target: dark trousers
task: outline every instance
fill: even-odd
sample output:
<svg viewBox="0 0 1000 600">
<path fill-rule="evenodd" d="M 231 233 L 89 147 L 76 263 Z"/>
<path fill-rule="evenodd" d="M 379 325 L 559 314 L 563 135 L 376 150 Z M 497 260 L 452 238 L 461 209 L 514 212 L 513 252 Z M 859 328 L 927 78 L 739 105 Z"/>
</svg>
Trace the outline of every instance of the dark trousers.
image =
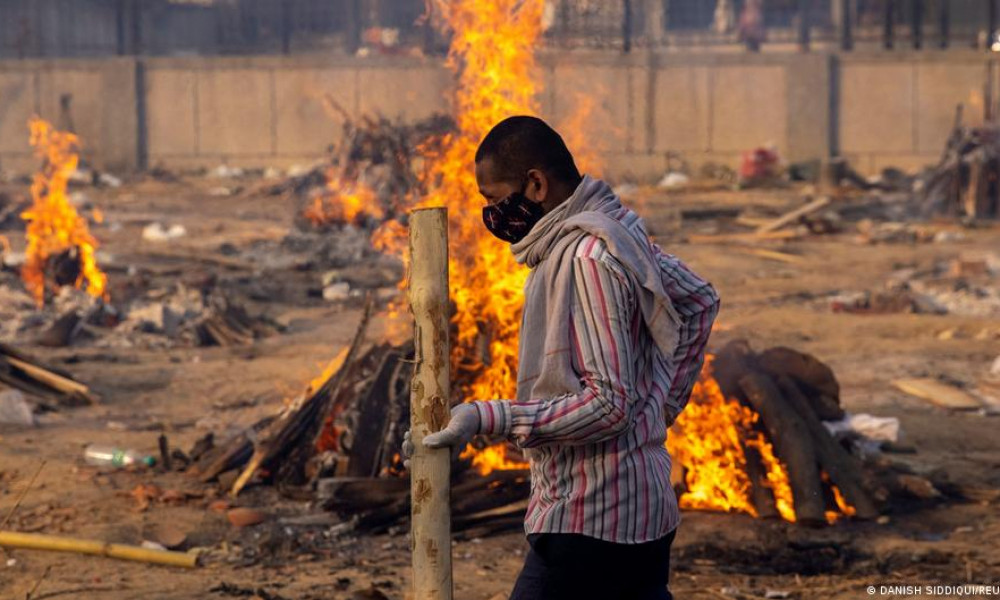
<svg viewBox="0 0 1000 600">
<path fill-rule="evenodd" d="M 641 544 L 617 544 L 575 534 L 534 534 L 528 536 L 530 549 L 509 600 L 673 600 L 668 588 L 670 547 L 676 534 L 672 532 L 661 539 Z"/>
</svg>

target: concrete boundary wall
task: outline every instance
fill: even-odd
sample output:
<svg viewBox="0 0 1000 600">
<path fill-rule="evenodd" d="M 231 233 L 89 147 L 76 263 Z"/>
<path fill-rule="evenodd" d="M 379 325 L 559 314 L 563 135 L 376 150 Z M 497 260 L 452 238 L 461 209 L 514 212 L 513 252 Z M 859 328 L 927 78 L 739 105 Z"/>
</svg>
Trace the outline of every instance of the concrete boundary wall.
<svg viewBox="0 0 1000 600">
<path fill-rule="evenodd" d="M 679 157 L 695 167 L 710 160 L 733 165 L 744 150 L 771 143 L 789 160 L 808 160 L 843 153 L 863 172 L 870 173 L 890 165 L 914 169 L 937 160 L 950 128 L 957 102 L 966 104 L 967 123 L 981 120 L 991 58 L 971 52 L 812 54 L 704 54 L 641 52 L 629 54 L 595 52 L 545 53 L 540 57 L 538 109 L 541 114 L 563 131 L 572 148 L 614 178 L 652 179 L 664 173 L 669 157 Z M 453 77 L 439 60 L 407 58 L 292 57 L 186 58 L 0 61 L 0 169 L 23 171 L 35 164 L 27 144 L 27 118 L 36 113 L 64 127 L 69 121 L 85 141 L 85 157 L 100 168 L 122 171 L 143 167 L 284 166 L 313 162 L 341 135 L 343 112 L 354 117 L 377 112 L 392 118 L 415 119 L 448 109 Z M 69 113 L 60 108 L 60 96 L 72 94 Z"/>
</svg>

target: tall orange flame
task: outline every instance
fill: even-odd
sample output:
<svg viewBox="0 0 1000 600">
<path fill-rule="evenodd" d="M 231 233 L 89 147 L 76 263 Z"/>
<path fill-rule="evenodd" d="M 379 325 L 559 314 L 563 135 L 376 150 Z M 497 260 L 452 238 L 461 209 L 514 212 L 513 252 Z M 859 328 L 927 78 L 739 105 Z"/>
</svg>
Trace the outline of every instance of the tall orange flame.
<svg viewBox="0 0 1000 600">
<path fill-rule="evenodd" d="M 44 304 L 46 282 L 45 267 L 50 258 L 74 247 L 78 252 L 80 272 L 75 285 L 95 297 L 106 297 L 107 276 L 98 268 L 95 255 L 98 242 L 90 233 L 86 220 L 80 216 L 70 203 L 66 192 L 69 179 L 78 166 L 80 141 L 75 134 L 55 130 L 52 125 L 38 117 L 33 117 L 29 122 L 31 144 L 42 161 L 41 170 L 34 175 L 31 187 L 33 206 L 20 215 L 27 223 L 26 235 L 27 241 L 26 260 L 21 272 L 23 280 L 39 306 Z"/>
<path fill-rule="evenodd" d="M 429 191 L 419 205 L 449 207 L 450 265 L 451 296 L 454 303 L 453 369 L 462 386 L 457 392 L 466 400 L 514 397 L 516 390 L 517 343 L 526 270 L 514 262 L 509 246 L 485 233 L 479 216 L 483 203 L 472 167 L 478 143 L 498 121 L 513 115 L 538 113 L 535 51 L 541 31 L 544 0 L 454 0 L 446 2 L 437 0 L 435 5 L 453 34 L 447 64 L 457 75 L 457 87 L 454 97 L 457 131 L 442 140 L 440 153 L 425 157 L 430 162 L 424 182 Z M 463 456 L 470 457 L 483 474 L 498 468 L 526 468 L 524 462 L 507 457 L 505 447 L 497 446 L 476 452 L 470 446 Z M 390 222 L 373 236 L 379 248 L 403 254 L 406 229 Z"/>
</svg>

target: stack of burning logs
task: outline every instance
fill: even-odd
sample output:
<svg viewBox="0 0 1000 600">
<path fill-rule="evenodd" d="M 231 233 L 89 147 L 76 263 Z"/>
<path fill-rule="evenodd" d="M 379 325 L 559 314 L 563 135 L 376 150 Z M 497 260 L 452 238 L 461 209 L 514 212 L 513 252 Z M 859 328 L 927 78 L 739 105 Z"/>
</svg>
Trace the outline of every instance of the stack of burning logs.
<svg viewBox="0 0 1000 600">
<path fill-rule="evenodd" d="M 860 462 L 830 434 L 822 421 L 839 421 L 845 414 L 839 403 L 839 385 L 831 369 L 810 355 L 780 346 L 756 354 L 745 340 L 729 342 L 717 355 L 713 363 L 713 373 L 725 398 L 735 398 L 756 412 L 776 455 L 785 466 L 793 497 L 796 522 L 811 526 L 824 525 L 828 510 L 841 511 L 858 519 L 869 520 L 878 517 L 879 509 L 867 490 L 876 488 Z M 752 498 L 759 517 L 773 517 L 778 514 L 771 489 L 764 480 L 764 469 L 754 449 L 746 448 L 747 472 L 752 484 Z M 838 490 L 847 506 L 840 505 L 833 486 Z"/>
<path fill-rule="evenodd" d="M 316 500 L 323 508 L 339 512 L 356 531 L 379 532 L 404 523 L 409 515 L 409 481 L 398 452 L 409 423 L 409 403 L 414 351 L 412 343 L 395 346 L 391 344 L 365 344 L 365 333 L 372 308 L 369 301 L 363 321 L 351 345 L 329 365 L 323 377 L 276 415 L 260 420 L 250 430 L 202 454 L 190 469 L 204 482 L 225 478 L 227 472 L 235 475 L 230 491 L 236 495 L 252 480 L 271 482 L 286 496 Z M 452 468 L 453 530 L 474 537 L 521 526 L 529 487 L 527 468 L 480 475 L 467 460 L 456 457 Z"/>
</svg>

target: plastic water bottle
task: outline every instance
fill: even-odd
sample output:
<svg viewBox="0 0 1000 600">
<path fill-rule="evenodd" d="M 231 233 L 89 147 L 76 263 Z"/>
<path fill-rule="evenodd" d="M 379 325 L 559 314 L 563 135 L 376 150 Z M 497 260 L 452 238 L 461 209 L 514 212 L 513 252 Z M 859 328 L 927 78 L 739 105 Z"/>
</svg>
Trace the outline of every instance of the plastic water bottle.
<svg viewBox="0 0 1000 600">
<path fill-rule="evenodd" d="M 145 455 L 135 450 L 118 448 L 110 446 L 92 444 L 85 448 L 84 457 L 85 463 L 95 466 L 108 466 L 119 468 L 135 465 L 150 467 L 155 464 L 155 458 L 149 455 Z"/>
</svg>

